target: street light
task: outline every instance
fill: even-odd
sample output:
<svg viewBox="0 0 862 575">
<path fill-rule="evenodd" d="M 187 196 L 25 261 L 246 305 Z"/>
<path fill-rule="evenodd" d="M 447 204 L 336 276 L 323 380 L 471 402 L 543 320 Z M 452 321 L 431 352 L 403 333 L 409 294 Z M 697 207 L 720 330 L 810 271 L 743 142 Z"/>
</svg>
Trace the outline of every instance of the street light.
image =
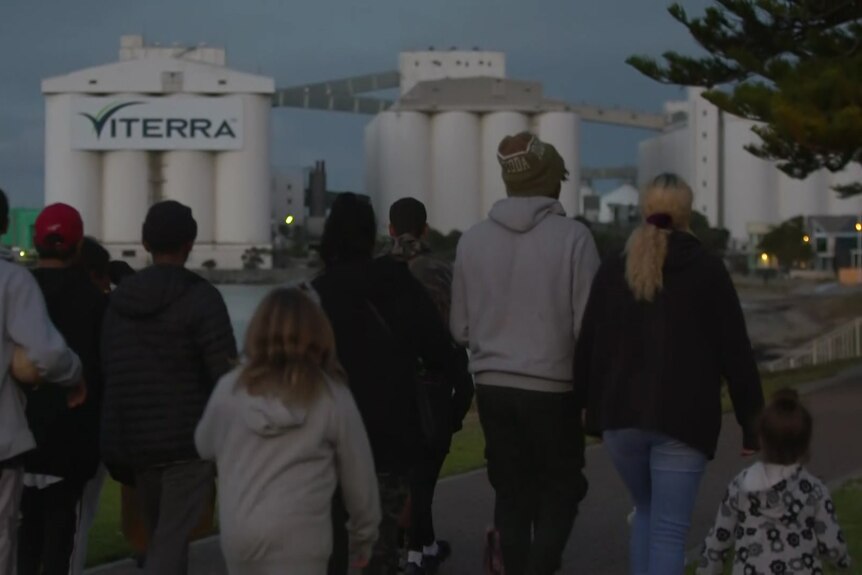
<svg viewBox="0 0 862 575">
<path fill-rule="evenodd" d="M 287 225 L 291 225 L 294 223 L 295 219 L 293 215 L 288 215 L 285 219 L 285 224 Z"/>
<path fill-rule="evenodd" d="M 857 283 L 862 284 L 862 218 L 855 223 L 855 229 L 857 233 L 857 251 L 856 256 L 857 278 Z"/>
<path fill-rule="evenodd" d="M 769 260 L 769 257 L 767 253 L 762 253 L 760 257 L 761 261 L 765 264 L 768 264 Z"/>
<path fill-rule="evenodd" d="M 810 243 L 810 238 L 807 234 L 803 236 L 803 242 L 807 244 L 808 243 Z"/>
</svg>

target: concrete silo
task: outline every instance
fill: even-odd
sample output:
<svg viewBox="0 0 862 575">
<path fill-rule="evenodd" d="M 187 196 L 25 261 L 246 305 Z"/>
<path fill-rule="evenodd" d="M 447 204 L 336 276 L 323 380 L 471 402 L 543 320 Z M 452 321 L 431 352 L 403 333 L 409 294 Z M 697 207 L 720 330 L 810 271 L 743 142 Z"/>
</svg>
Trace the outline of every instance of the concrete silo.
<svg viewBox="0 0 862 575">
<path fill-rule="evenodd" d="M 529 130 L 530 126 L 530 121 L 527 115 L 522 113 L 501 111 L 485 114 L 482 119 L 481 164 L 482 173 L 481 206 L 480 213 L 481 217 L 486 217 L 495 202 L 506 197 L 506 190 L 502 180 L 501 169 L 497 156 L 497 149 L 502 139 L 506 136 Z"/>
<path fill-rule="evenodd" d="M 379 187 L 378 201 L 382 212 L 377 214 L 379 226 L 384 227 L 388 224 L 388 210 L 392 203 L 403 197 L 413 197 L 429 206 L 431 202 L 431 121 L 428 115 L 415 112 L 385 112 L 378 115 L 379 173 L 378 179 Z"/>
<path fill-rule="evenodd" d="M 87 232 L 103 242 L 114 258 L 124 259 L 137 268 L 147 264 L 149 259 L 141 245 L 141 226 L 151 203 L 172 198 L 191 207 L 200 229 L 192 258 L 192 266 L 211 260 L 220 268 L 242 267 L 242 253 L 252 248 L 267 248 L 271 245 L 270 216 L 269 115 L 274 85 L 272 79 L 226 69 L 224 49 L 146 46 L 140 36 L 122 38 L 120 61 L 44 80 L 42 86 L 46 106 L 45 195 L 48 202 L 64 201 L 78 208 L 84 217 Z"/>
<path fill-rule="evenodd" d="M 432 184 L 430 205 L 429 224 L 445 234 L 455 230 L 465 230 L 481 219 L 481 122 L 477 114 L 454 111 L 435 115 L 432 120 L 431 133 L 431 178 Z"/>
<path fill-rule="evenodd" d="M 580 180 L 579 146 L 579 134 L 580 120 L 576 114 L 569 112 L 547 112 L 539 115 L 535 118 L 535 129 L 540 139 L 554 145 L 562 157 L 569 171 L 568 181 L 562 183 L 560 197 L 560 201 L 569 217 L 580 214 L 580 200 L 579 196 Z"/>
<path fill-rule="evenodd" d="M 50 94 L 45 97 L 45 143 L 45 204 L 63 202 L 72 205 L 78 209 L 84 222 L 86 233 L 98 237 L 102 237 L 102 166 L 101 155 L 97 152 L 76 149 L 69 145 L 57 145 L 72 142 L 72 125 L 69 119 L 72 114 L 72 96 L 67 94 Z"/>
</svg>

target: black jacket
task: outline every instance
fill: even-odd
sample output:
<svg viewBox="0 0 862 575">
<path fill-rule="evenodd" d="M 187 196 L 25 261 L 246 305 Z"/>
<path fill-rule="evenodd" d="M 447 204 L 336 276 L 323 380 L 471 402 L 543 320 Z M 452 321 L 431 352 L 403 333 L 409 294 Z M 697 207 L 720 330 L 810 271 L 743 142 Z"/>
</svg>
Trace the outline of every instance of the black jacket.
<svg viewBox="0 0 862 575">
<path fill-rule="evenodd" d="M 218 290 L 199 276 L 183 268 L 170 266 L 153 266 L 125 279 L 112 294 L 104 323 L 102 349 L 105 384 L 102 443 L 103 457 L 108 465 L 140 468 L 198 458 L 194 443 L 194 431 L 216 382 L 232 367 L 237 355 L 235 340 L 226 307 Z"/>
<path fill-rule="evenodd" d="M 68 389 L 50 385 L 26 387 L 28 423 L 37 443 L 37 449 L 27 454 L 24 465 L 28 472 L 85 481 L 94 475 L 99 463 L 99 417 L 102 393 L 102 379 L 99 348 L 101 327 L 107 301 L 106 296 L 98 291 L 85 272 L 77 268 L 36 268 L 33 273 L 43 293 L 50 318 L 69 346 L 82 360 L 84 378 L 87 386 L 87 398 L 83 405 L 70 409 L 67 404 Z"/>
<path fill-rule="evenodd" d="M 451 336 L 440 318 L 433 302 L 423 287 L 412 275 L 405 264 L 389 257 L 336 265 L 328 268 L 312 282 L 334 329 L 339 359 L 347 374 L 349 384 L 365 423 L 378 471 L 406 471 L 416 459 L 420 441 L 416 388 L 419 370 L 445 377 L 464 368 L 451 343 Z"/>
<path fill-rule="evenodd" d="M 603 263 L 595 279 L 583 322 L 575 362 L 575 387 L 587 409 L 587 431 L 595 436 L 608 429 L 635 428 L 663 432 L 713 457 L 721 425 L 721 390 L 723 378 L 727 382 L 737 419 L 743 429 L 745 447 L 753 448 L 758 444 L 753 423 L 763 404 L 761 385 L 738 296 L 723 262 L 706 251 L 695 237 L 687 233 L 675 232 L 671 236 L 664 271 L 664 287 L 653 303 L 637 302 L 625 280 L 625 258 L 613 258 Z"/>
</svg>

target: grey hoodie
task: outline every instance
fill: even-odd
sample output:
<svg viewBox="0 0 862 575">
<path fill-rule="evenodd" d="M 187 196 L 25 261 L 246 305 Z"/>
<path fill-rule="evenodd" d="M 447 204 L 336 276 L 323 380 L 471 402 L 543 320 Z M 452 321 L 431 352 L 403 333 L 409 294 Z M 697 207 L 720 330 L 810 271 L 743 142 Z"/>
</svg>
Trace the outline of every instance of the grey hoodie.
<svg viewBox="0 0 862 575">
<path fill-rule="evenodd" d="M 514 197 L 499 201 L 493 206 L 488 219 L 471 228 L 459 241 L 454 272 L 450 326 L 456 341 L 469 346 L 471 353 L 471 368 L 479 384 L 552 392 L 563 392 L 572 390 L 574 351 L 582 317 L 593 279 L 599 265 L 599 257 L 590 231 L 580 223 L 567 218 L 559 201 L 543 197 Z"/>
<path fill-rule="evenodd" d="M 75 385 L 81 380 L 82 368 L 78 358 L 69 348 L 50 320 L 41 291 L 33 275 L 21 266 L 0 258 L 0 327 L 2 334 L 0 341 L 0 462 L 10 459 L 35 447 L 35 441 L 28 427 L 25 411 L 24 393 L 10 375 L 10 368 L 15 345 L 25 349 L 29 358 L 36 366 L 45 382 L 62 385 Z"/>
<path fill-rule="evenodd" d="M 219 508 L 222 548 L 231 573 L 324 573 L 332 549 L 331 502 L 336 486 L 340 484 L 350 519 L 351 550 L 354 556 L 370 557 L 380 521 L 379 495 L 372 454 L 361 418 L 348 388 L 342 384 L 328 381 L 326 390 L 310 407 L 286 406 L 280 400 L 250 395 L 243 389 L 237 388 L 238 369 L 222 377 L 211 397 L 195 435 L 196 446 L 202 458 L 216 460 L 219 479 Z"/>
</svg>

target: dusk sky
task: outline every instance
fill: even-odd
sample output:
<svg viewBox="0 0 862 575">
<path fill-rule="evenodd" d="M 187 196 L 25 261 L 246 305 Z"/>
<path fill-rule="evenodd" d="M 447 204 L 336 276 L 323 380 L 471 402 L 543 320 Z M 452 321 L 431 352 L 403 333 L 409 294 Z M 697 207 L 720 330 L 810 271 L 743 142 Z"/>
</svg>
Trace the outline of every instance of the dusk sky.
<svg viewBox="0 0 862 575">
<path fill-rule="evenodd" d="M 229 67 L 272 76 L 279 87 L 395 69 L 400 50 L 460 47 L 504 51 L 507 55 L 508 77 L 543 82 L 546 97 L 659 112 L 664 101 L 682 97 L 680 88 L 657 85 L 623 63 L 630 53 L 660 54 L 668 49 L 693 50 L 695 45 L 685 30 L 665 12 L 669 0 L 447 0 L 316 0 L 303 2 L 279 0 L 0 0 L 0 183 L 16 205 L 37 206 L 42 203 L 44 107 L 40 91 L 40 79 L 116 61 L 121 34 L 143 34 L 149 43 L 207 44 L 226 47 Z M 369 117 L 345 114 L 279 109 L 272 114 L 273 168 L 311 166 L 316 159 L 326 159 L 331 189 L 362 190 L 362 134 Z M 650 135 L 641 131 L 584 124 L 581 135 L 581 162 L 584 167 L 634 165 L 638 141 Z M 685 0 L 681 3 L 692 13 L 700 14 L 708 0 Z"/>
</svg>

